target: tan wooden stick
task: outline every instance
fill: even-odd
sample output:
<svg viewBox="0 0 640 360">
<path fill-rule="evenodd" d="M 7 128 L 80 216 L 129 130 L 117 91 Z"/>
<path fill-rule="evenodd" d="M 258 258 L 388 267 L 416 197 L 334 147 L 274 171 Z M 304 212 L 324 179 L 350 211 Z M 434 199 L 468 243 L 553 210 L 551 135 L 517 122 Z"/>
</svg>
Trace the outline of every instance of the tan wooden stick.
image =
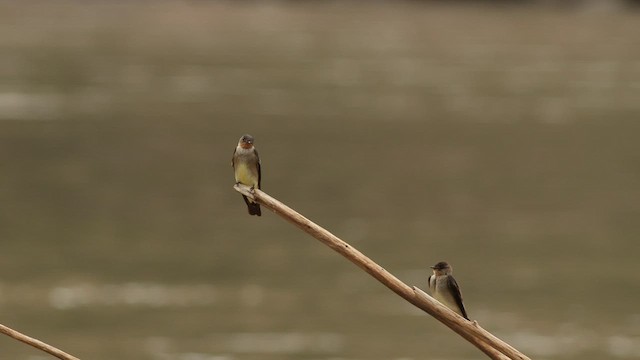
<svg viewBox="0 0 640 360">
<path fill-rule="evenodd" d="M 347 243 L 279 201 L 258 189 L 253 189 L 241 184 L 234 185 L 235 190 L 263 205 L 342 255 L 368 273 L 384 285 L 406 300 L 429 314 L 450 328 L 482 351 L 492 359 L 530 360 L 528 357 L 511 346 L 480 327 L 476 321 L 468 321 L 434 299 L 416 287 L 410 287 L 398 279 L 372 260 Z"/>
<path fill-rule="evenodd" d="M 10 328 L 4 325 L 0 324 L 0 332 L 14 339 L 22 342 L 32 346 L 38 349 L 56 357 L 63 360 L 81 360 L 58 349 L 41 341 L 28 336 Z"/>
</svg>

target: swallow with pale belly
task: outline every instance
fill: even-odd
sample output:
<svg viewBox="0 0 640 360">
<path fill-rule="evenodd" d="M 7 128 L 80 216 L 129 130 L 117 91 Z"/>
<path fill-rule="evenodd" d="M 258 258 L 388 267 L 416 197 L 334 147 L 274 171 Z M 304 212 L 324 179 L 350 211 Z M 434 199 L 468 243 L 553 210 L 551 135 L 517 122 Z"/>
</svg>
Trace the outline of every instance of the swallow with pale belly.
<svg viewBox="0 0 640 360">
<path fill-rule="evenodd" d="M 452 267 L 446 262 L 439 262 L 430 268 L 433 269 L 433 274 L 428 279 L 429 288 L 433 297 L 446 306 L 466 319 L 469 320 L 464 306 L 460 289 L 456 281 L 452 275 Z"/>
<path fill-rule="evenodd" d="M 240 139 L 234 152 L 232 159 L 232 165 L 234 169 L 236 184 L 242 184 L 251 187 L 252 190 L 256 188 L 260 190 L 261 180 L 261 165 L 258 153 L 254 146 L 254 139 L 251 135 L 245 134 Z M 261 216 L 261 212 L 260 205 L 247 197 L 243 195 L 243 199 L 247 205 L 249 214 L 254 215 Z"/>
</svg>

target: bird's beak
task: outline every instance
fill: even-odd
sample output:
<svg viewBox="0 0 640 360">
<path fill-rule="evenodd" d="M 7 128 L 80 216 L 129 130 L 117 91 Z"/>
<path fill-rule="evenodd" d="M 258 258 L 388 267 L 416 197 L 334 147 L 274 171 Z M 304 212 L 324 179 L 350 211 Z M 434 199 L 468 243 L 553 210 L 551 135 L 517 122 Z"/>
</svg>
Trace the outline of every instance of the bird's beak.
<svg viewBox="0 0 640 360">
<path fill-rule="evenodd" d="M 430 266 L 431 269 L 435 269 L 435 266 Z"/>
</svg>

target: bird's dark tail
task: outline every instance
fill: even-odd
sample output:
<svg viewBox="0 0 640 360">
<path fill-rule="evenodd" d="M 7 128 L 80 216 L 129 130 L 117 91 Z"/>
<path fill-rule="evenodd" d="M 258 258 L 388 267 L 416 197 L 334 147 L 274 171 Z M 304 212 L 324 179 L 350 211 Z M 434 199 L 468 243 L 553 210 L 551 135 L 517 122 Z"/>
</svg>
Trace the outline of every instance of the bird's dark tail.
<svg viewBox="0 0 640 360">
<path fill-rule="evenodd" d="M 254 215 L 261 216 L 261 209 L 259 204 L 255 202 L 250 201 L 247 197 L 243 195 L 243 198 L 248 207 L 248 211 L 250 215 Z"/>
</svg>

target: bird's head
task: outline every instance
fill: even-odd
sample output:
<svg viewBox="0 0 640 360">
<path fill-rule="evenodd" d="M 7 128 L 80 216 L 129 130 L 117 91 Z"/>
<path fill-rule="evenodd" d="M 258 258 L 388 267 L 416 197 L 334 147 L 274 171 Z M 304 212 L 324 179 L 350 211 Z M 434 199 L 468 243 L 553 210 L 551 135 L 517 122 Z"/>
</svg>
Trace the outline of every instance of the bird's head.
<svg viewBox="0 0 640 360">
<path fill-rule="evenodd" d="M 433 266 L 431 266 L 435 275 L 447 275 L 451 273 L 452 271 L 452 267 L 446 262 L 443 261 L 439 262 Z"/>
<path fill-rule="evenodd" d="M 250 149 L 253 147 L 254 139 L 251 135 L 247 134 L 244 134 L 240 139 L 238 143 L 238 146 L 242 147 L 244 149 Z"/>
</svg>

